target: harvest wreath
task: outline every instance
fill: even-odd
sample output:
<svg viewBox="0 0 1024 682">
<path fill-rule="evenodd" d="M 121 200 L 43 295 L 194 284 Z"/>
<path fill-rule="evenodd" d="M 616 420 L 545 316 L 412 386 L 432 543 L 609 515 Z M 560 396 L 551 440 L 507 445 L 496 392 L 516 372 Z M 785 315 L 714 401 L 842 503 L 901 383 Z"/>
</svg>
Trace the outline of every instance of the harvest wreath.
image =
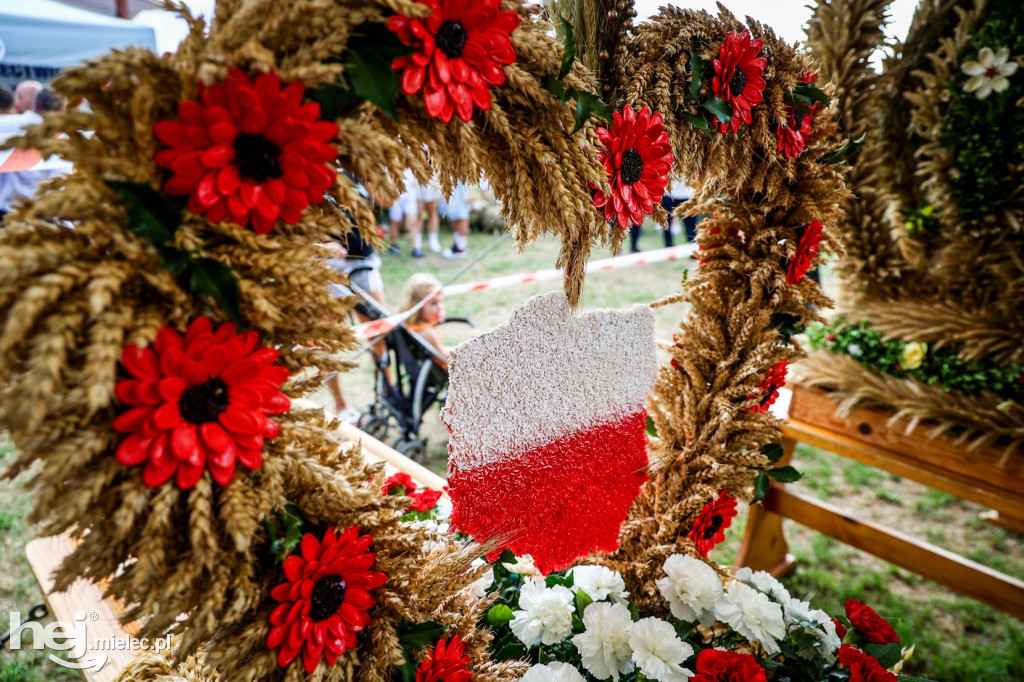
<svg viewBox="0 0 1024 682">
<path fill-rule="evenodd" d="M 804 274 L 818 251 L 831 249 L 843 188 L 827 95 L 815 85 L 808 60 L 756 21 L 669 9 L 637 27 L 628 1 L 595 14 L 596 2 L 554 8 L 549 16 L 590 16 L 583 38 L 561 19 L 561 45 L 541 9 L 517 0 L 307 0 L 219 0 L 209 28 L 177 6 L 192 28 L 176 52 L 161 56 L 130 47 L 62 73 L 54 86 L 92 107 L 50 117 L 16 143 L 73 161 L 75 174 L 49 183 L 37 201 L 17 207 L 0 235 L 0 386 L 0 421 L 20 449 L 9 476 L 29 469 L 40 533 L 71 532 L 79 543 L 55 575 L 58 590 L 77 578 L 108 579 L 108 593 L 129 605 L 123 619 L 142 623 L 140 636 L 177 636 L 173 660 L 143 659 L 124 679 L 174 674 L 190 679 L 387 680 L 402 672 L 425 679 L 512 679 L 527 669 L 523 661 L 496 656 L 485 620 L 492 602 L 466 589 L 482 576 L 473 559 L 523 542 L 543 557 L 546 535 L 520 536 L 522 517 L 489 526 L 474 476 L 493 462 L 523 463 L 538 447 L 549 466 L 576 446 L 556 414 L 573 396 L 554 394 L 547 413 L 521 411 L 545 443 L 494 442 L 482 437 L 493 426 L 446 410 L 453 435 L 453 521 L 477 533 L 476 542 L 406 518 L 408 501 L 381 491 L 380 469 L 340 443 L 322 414 L 291 403 L 348 362 L 338 355 L 357 344 L 344 319 L 353 302 L 330 297 L 319 241 L 353 230 L 374 241 L 373 213 L 352 178 L 393 199 L 407 167 L 422 182 L 435 172 L 448 192 L 458 180 L 489 179 L 521 248 L 546 231 L 561 238 L 565 293 L 540 298 L 517 317 L 570 359 L 601 345 L 591 371 L 644 369 L 628 391 L 613 393 L 592 413 L 595 428 L 621 418 L 630 435 L 631 476 L 620 477 L 624 503 L 606 512 L 601 537 L 582 535 L 546 558 L 550 569 L 563 568 L 597 547 L 606 551 L 586 560 L 621 576 L 638 614 L 666 614 L 663 567 L 704 554 L 722 526 L 702 511 L 716 495 L 752 498 L 777 454 L 779 424 L 766 410 L 799 350 L 789 337 L 829 301 Z M 657 202 L 669 176 L 686 178 L 701 189 L 685 211 L 715 213 L 700 231 L 702 263 L 677 297 L 692 309 L 675 338 L 671 364 L 657 369 L 643 351 L 624 359 L 604 340 L 558 334 L 587 318 L 574 316 L 592 244 L 621 245 L 625 229 L 648 214 L 665 221 Z M 736 666 L 774 666 L 781 660 L 769 640 L 750 635 L 716 608 L 740 639 L 694 627 L 689 640 L 757 655 Z M 654 346 L 641 310 L 607 313 L 630 344 Z M 828 624 L 813 614 L 797 622 L 802 645 L 834 653 Z M 839 655 L 841 677 L 876 679 L 870 651 Z M 452 362 L 453 392 L 483 371 L 468 346 Z M 725 679 L 728 658 L 708 650 L 715 661 L 703 679 Z M 642 380 L 654 385 L 646 405 L 654 437 L 644 437 Z M 579 480 L 586 472 L 568 465 L 562 481 Z M 586 630 L 598 597 L 579 614 Z M 776 614 L 762 592 L 748 599 Z M 416 514 L 428 511 L 432 496 L 419 496 Z M 515 606 L 528 610 L 525 582 Z"/>
</svg>

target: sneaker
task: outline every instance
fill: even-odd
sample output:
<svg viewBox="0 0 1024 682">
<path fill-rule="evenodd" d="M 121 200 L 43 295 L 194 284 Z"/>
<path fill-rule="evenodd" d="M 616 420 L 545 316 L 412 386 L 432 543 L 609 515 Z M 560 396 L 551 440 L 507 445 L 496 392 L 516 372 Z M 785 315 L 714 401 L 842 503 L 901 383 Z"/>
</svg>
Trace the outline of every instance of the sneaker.
<svg viewBox="0 0 1024 682">
<path fill-rule="evenodd" d="M 460 249 L 453 247 L 454 248 L 445 249 L 442 254 L 443 258 L 448 259 L 465 259 L 468 255 L 468 249 Z"/>
<path fill-rule="evenodd" d="M 400 255 L 400 250 L 397 244 L 391 244 L 388 250 L 389 254 L 396 256 Z"/>
<path fill-rule="evenodd" d="M 350 406 L 335 414 L 335 418 L 344 423 L 355 425 L 358 422 L 360 415 L 359 411 Z"/>
<path fill-rule="evenodd" d="M 428 240 L 428 247 L 432 252 L 437 253 L 442 253 L 442 248 L 438 239 L 434 238 L 436 239 Z"/>
<path fill-rule="evenodd" d="M 420 249 L 413 249 L 411 252 L 411 256 L 414 258 L 423 258 L 424 256 L 424 252 Z"/>
</svg>

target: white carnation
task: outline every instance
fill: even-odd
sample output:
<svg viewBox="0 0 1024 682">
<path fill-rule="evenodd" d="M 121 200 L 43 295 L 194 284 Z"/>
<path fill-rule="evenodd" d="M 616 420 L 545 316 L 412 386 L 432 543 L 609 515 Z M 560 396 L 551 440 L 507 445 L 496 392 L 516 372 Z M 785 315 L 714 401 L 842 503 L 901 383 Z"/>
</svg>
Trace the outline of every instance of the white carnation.
<svg viewBox="0 0 1024 682">
<path fill-rule="evenodd" d="M 520 592 L 519 604 L 520 610 L 514 612 L 510 626 L 514 634 L 528 647 L 540 644 L 550 645 L 563 641 L 572 631 L 573 593 L 567 588 L 563 586 L 546 587 L 544 579 L 540 577 L 533 577 L 524 582 Z"/>
<path fill-rule="evenodd" d="M 775 578 L 769 573 L 765 571 L 759 571 L 753 572 L 748 566 L 740 569 L 736 572 L 735 577 L 739 581 L 764 593 L 783 606 L 791 600 L 792 598 L 787 589 Z"/>
<path fill-rule="evenodd" d="M 585 682 L 585 678 L 573 665 L 563 662 L 554 662 L 547 664 L 540 664 L 532 666 L 521 678 L 521 682 Z"/>
<path fill-rule="evenodd" d="M 776 640 L 785 638 L 786 630 L 781 606 L 771 600 L 764 594 L 753 589 L 743 583 L 731 584 L 724 598 L 716 607 L 715 611 L 718 619 L 749 640 L 759 642 L 770 656 L 780 650 Z"/>
<path fill-rule="evenodd" d="M 582 589 L 593 601 L 601 601 L 609 597 L 613 603 L 627 604 L 629 596 L 623 579 L 620 574 L 603 566 L 576 566 L 570 572 L 573 577 L 574 584 L 572 588 L 574 592 Z"/>
<path fill-rule="evenodd" d="M 586 607 L 583 617 L 585 632 L 573 636 L 572 641 L 580 654 L 584 668 L 598 679 L 618 679 L 619 675 L 631 672 L 634 668 L 629 643 L 629 631 L 632 623 L 629 611 L 624 605 L 604 602 L 595 602 Z"/>
<path fill-rule="evenodd" d="M 673 616 L 685 621 L 698 621 L 707 626 L 713 625 L 715 619 L 714 608 L 723 596 L 723 588 L 721 580 L 716 571 L 705 562 L 687 555 L 674 554 L 665 561 L 664 568 L 667 577 L 659 579 L 655 582 L 661 594 L 669 604 Z"/>
<path fill-rule="evenodd" d="M 517 557 L 515 563 L 502 563 L 503 567 L 511 573 L 519 574 L 527 577 L 541 576 L 541 571 L 534 566 L 534 561 L 530 555 L 525 555 L 521 557 Z"/>
<path fill-rule="evenodd" d="M 693 647 L 679 638 L 674 629 L 668 622 L 655 618 L 644 618 L 634 623 L 630 629 L 629 644 L 633 651 L 632 660 L 646 677 L 657 682 L 685 682 L 693 675 L 692 671 L 681 667 L 681 663 L 693 655 Z"/>
<path fill-rule="evenodd" d="M 836 650 L 841 646 L 841 641 L 836 631 L 834 623 L 827 613 L 819 609 L 811 609 L 808 602 L 792 598 L 784 607 L 784 614 L 785 622 L 789 630 L 798 629 L 811 634 L 817 638 L 820 643 L 816 646 L 807 647 L 798 652 L 801 657 L 809 660 L 818 654 L 828 663 L 834 663 Z M 800 623 L 816 623 L 822 627 L 808 627 Z"/>
</svg>

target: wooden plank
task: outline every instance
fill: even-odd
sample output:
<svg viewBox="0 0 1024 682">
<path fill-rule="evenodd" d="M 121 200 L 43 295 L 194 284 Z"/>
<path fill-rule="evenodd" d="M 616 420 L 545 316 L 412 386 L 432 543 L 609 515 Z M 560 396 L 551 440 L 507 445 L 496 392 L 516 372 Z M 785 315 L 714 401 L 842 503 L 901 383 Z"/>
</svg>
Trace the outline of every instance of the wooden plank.
<svg viewBox="0 0 1024 682">
<path fill-rule="evenodd" d="M 797 385 L 793 389 L 789 415 L 791 420 L 807 423 L 852 437 L 862 442 L 885 450 L 889 455 L 933 472 L 944 472 L 949 477 L 957 475 L 974 486 L 1013 496 L 1024 506 L 1024 453 L 1005 453 L 1003 448 L 992 446 L 972 451 L 944 436 L 929 437 L 926 426 L 920 426 L 909 433 L 900 427 L 890 428 L 888 423 L 894 413 L 885 410 L 864 408 L 857 409 L 845 418 L 836 416 L 837 405 L 826 392 Z"/>
<path fill-rule="evenodd" d="M 994 510 L 989 510 L 979 514 L 980 518 L 991 524 L 1005 529 L 1020 535 L 1024 535 L 1024 519 L 1012 517 L 1002 514 Z"/>
<path fill-rule="evenodd" d="M 755 504 L 749 507 L 747 522 L 743 538 L 734 563 L 736 568 L 748 567 L 754 570 L 764 570 L 777 577 L 787 574 L 796 564 L 796 558 L 788 552 L 788 544 L 785 538 L 782 517 L 769 511 L 763 505 Z M 783 441 L 784 453 L 776 465 L 783 466 L 790 463 L 796 444 L 794 439 L 786 437 Z"/>
<path fill-rule="evenodd" d="M 1010 614 L 1019 619 L 1024 619 L 1024 582 L 930 544 L 869 521 L 858 518 L 850 513 L 822 502 L 773 485 L 764 501 L 765 508 L 781 516 L 799 523 L 950 588 L 957 592 Z"/>
<path fill-rule="evenodd" d="M 382 442 L 370 436 L 353 425 L 342 423 L 336 430 L 344 440 L 359 444 L 365 454 L 384 461 L 388 466 L 389 474 L 398 471 L 407 473 L 418 483 L 423 486 L 438 490 L 445 490 L 447 480 L 406 457 Z"/>
<path fill-rule="evenodd" d="M 990 484 L 973 479 L 965 481 L 963 477 L 945 471 L 938 467 L 924 465 L 901 456 L 897 453 L 864 443 L 858 439 L 818 426 L 795 420 L 783 423 L 783 433 L 801 442 L 886 471 L 1005 513 L 1010 516 L 1018 517 L 1024 514 L 1024 509 L 1019 497 Z"/>
</svg>

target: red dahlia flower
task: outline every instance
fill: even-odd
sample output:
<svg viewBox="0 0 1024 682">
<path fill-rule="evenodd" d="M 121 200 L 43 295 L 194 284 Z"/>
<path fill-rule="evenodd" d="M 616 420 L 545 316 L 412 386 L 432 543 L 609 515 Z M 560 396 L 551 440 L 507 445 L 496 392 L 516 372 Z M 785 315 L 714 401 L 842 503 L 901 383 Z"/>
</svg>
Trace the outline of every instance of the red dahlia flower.
<svg viewBox="0 0 1024 682">
<path fill-rule="evenodd" d="M 708 648 L 701 651 L 697 658 L 695 673 L 690 682 L 767 682 L 765 671 L 752 655 Z"/>
<path fill-rule="evenodd" d="M 785 385 L 785 381 L 788 370 L 788 360 L 782 360 L 772 367 L 764 378 L 759 384 L 760 396 L 748 396 L 749 400 L 758 399 L 758 403 L 750 407 L 751 410 L 757 412 L 766 412 L 779 396 L 779 389 Z"/>
<path fill-rule="evenodd" d="M 872 608 L 853 599 L 848 599 L 845 606 L 847 616 L 855 630 L 869 642 L 878 644 L 899 643 L 900 638 L 890 624 L 875 612 Z"/>
<path fill-rule="evenodd" d="M 723 489 L 717 499 L 706 503 L 693 525 L 687 537 L 693 541 L 702 557 L 707 558 L 709 551 L 716 545 L 725 540 L 724 532 L 731 524 L 731 519 L 737 515 L 737 501 Z"/>
<path fill-rule="evenodd" d="M 623 229 L 642 224 L 644 215 L 650 215 L 663 196 L 668 182 L 668 174 L 674 160 L 671 145 L 664 127 L 661 112 L 652 116 L 649 107 L 644 107 L 637 116 L 631 106 L 625 106 L 621 112 L 614 112 L 611 130 L 599 126 L 594 133 L 607 149 L 598 156 L 609 176 L 610 194 L 597 190 L 592 198 L 596 207 L 604 209 L 605 218 L 614 221 Z"/>
<path fill-rule="evenodd" d="M 324 657 L 329 665 L 335 664 L 339 656 L 356 645 L 356 634 L 372 622 L 367 612 L 376 602 L 370 591 L 383 585 L 388 577 L 384 573 L 371 570 L 377 554 L 367 552 L 373 541 L 372 535 L 359 536 L 359 529 L 353 525 L 340 534 L 333 528 L 329 528 L 321 541 L 308 532 L 302 539 L 299 553 L 288 557 L 282 565 L 286 581 L 272 589 L 271 597 L 280 603 L 270 615 L 271 628 L 266 641 L 267 648 L 279 647 L 277 661 L 279 667 L 286 667 L 301 653 L 306 673 L 312 673 Z"/>
<path fill-rule="evenodd" d="M 178 487 L 188 489 L 195 485 L 207 467 L 218 485 L 230 484 L 237 462 L 252 470 L 261 466 L 264 439 L 278 436 L 279 426 L 266 415 L 285 413 L 290 407 L 290 401 L 279 389 L 289 376 L 288 369 L 276 364 L 278 350 L 259 346 L 259 334 L 254 331 L 238 334 L 233 323 L 222 323 L 215 331 L 210 318 L 200 317 L 189 326 L 184 338 L 169 325 L 161 329 L 151 347 L 126 346 L 121 360 L 131 377 L 118 382 L 114 392 L 123 403 L 133 407 L 113 421 L 113 429 L 129 435 L 118 445 L 116 460 L 127 467 L 146 463 L 142 475 L 145 485 L 157 488 L 176 474 Z"/>
<path fill-rule="evenodd" d="M 849 644 L 843 644 L 838 651 L 837 656 L 839 664 L 850 668 L 850 682 L 897 682 L 898 676 L 884 669 L 877 659 Z"/>
<path fill-rule="evenodd" d="M 810 269 L 817 253 L 822 234 L 823 227 L 820 221 L 814 219 L 803 231 L 795 252 L 788 265 L 787 274 L 787 283 L 792 284 L 798 283 Z"/>
<path fill-rule="evenodd" d="M 763 46 L 763 39 L 752 40 L 748 29 L 741 32 L 731 31 L 720 49 L 718 58 L 713 60 L 714 76 L 712 80 L 712 91 L 714 96 L 729 102 L 732 108 L 732 115 L 729 123 L 720 123 L 720 132 L 724 133 L 731 128 L 733 132 L 737 131 L 741 121 L 749 126 L 752 122 L 751 109 L 762 101 L 766 83 L 762 75 L 768 62 L 765 58 L 757 57 Z"/>
<path fill-rule="evenodd" d="M 468 670 L 469 656 L 465 654 L 465 645 L 457 633 L 447 641 L 441 639 L 437 642 L 434 650 L 418 665 L 416 673 L 416 682 L 469 682 L 472 678 L 472 673 Z"/>
<path fill-rule="evenodd" d="M 200 102 L 185 101 L 178 104 L 178 121 L 162 120 L 153 125 L 156 137 L 170 148 L 156 153 L 156 164 L 173 172 L 163 188 L 170 195 L 189 195 L 188 211 L 205 215 L 212 222 L 230 221 L 241 226 L 251 226 L 260 235 L 271 231 L 278 217 L 291 225 L 298 222 L 305 207 L 322 202 L 324 193 L 336 180 L 336 171 L 326 165 L 337 157 L 337 150 L 327 143 L 339 133 L 335 122 L 319 121 L 320 105 L 314 102 L 302 103 L 305 87 L 298 81 L 283 87 L 276 72 L 260 74 L 252 81 L 241 69 L 232 69 L 225 82 L 200 87 Z"/>
<path fill-rule="evenodd" d="M 505 84 L 505 74 L 502 66 L 515 63 L 516 55 L 509 36 L 519 25 L 521 20 L 515 11 L 500 11 L 500 0 L 479 0 L 473 3 L 462 0 L 418 0 L 432 9 L 432 14 L 424 19 L 408 17 L 400 14 L 392 15 L 387 22 L 388 29 L 396 33 L 403 44 L 416 48 L 416 54 L 395 58 L 391 68 L 401 72 L 401 88 L 406 95 L 414 95 L 422 90 L 427 114 L 448 123 L 456 111 L 463 121 L 470 121 L 475 108 L 487 111 L 491 105 L 489 86 L 499 86 Z"/>
</svg>

